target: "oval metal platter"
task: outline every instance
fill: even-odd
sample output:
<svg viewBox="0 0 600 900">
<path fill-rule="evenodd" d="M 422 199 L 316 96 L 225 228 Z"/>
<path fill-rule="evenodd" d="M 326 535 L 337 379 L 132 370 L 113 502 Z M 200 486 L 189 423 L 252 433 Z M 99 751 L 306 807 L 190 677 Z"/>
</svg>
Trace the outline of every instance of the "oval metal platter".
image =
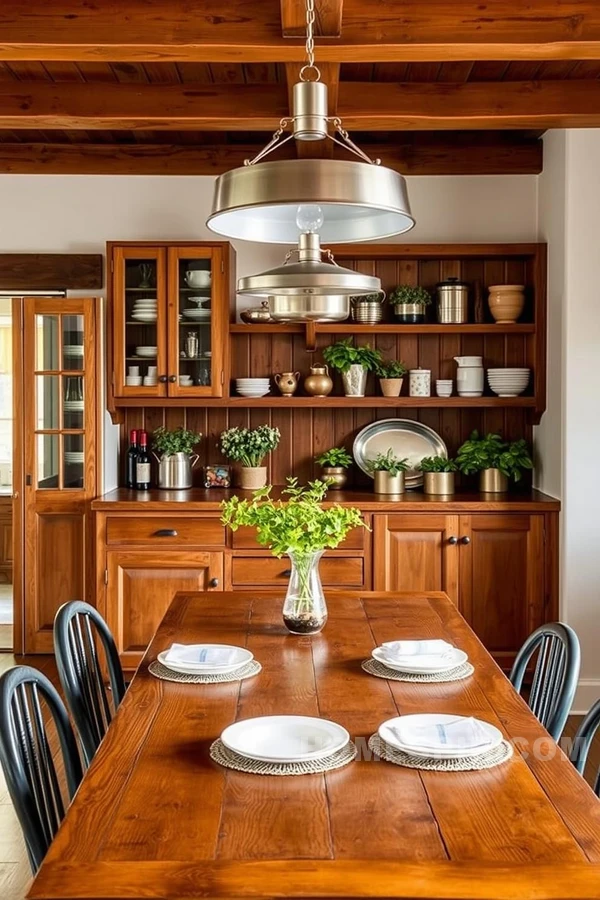
<svg viewBox="0 0 600 900">
<path fill-rule="evenodd" d="M 353 455 L 356 462 L 363 472 L 373 477 L 367 466 L 367 461 L 381 453 L 385 453 L 391 448 L 394 454 L 402 459 L 408 458 L 410 467 L 406 474 L 406 487 L 410 489 L 423 485 L 423 473 L 416 468 L 423 458 L 429 456 L 439 456 L 447 458 L 448 454 L 446 445 L 438 433 L 429 427 L 415 420 L 393 419 L 385 419 L 373 422 L 361 430 L 356 437 L 353 446 Z"/>
</svg>

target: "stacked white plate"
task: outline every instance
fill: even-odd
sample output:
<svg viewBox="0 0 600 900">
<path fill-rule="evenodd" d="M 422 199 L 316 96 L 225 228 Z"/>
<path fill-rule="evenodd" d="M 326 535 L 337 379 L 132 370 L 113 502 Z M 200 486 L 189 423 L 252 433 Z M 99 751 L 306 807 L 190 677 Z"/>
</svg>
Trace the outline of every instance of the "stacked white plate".
<svg viewBox="0 0 600 900">
<path fill-rule="evenodd" d="M 83 411 L 84 407 L 84 400 L 83 399 L 79 400 L 65 400 L 63 405 L 65 412 L 78 411 Z"/>
<path fill-rule="evenodd" d="M 521 394 L 526 388 L 529 382 L 530 376 L 530 368 L 494 368 L 487 370 L 487 375 L 489 386 L 494 393 L 501 397 L 515 397 Z"/>
<path fill-rule="evenodd" d="M 269 393 L 270 385 L 270 378 L 238 378 L 236 381 L 236 392 L 242 396 L 249 398 L 257 398 L 265 396 Z"/>
<path fill-rule="evenodd" d="M 84 455 L 83 451 L 65 451 L 64 456 L 66 463 L 79 463 L 84 461 Z"/>
<path fill-rule="evenodd" d="M 167 668 L 175 672 L 186 674 L 206 675 L 229 674 L 246 665 L 254 658 L 252 653 L 247 649 L 231 645 L 206 643 L 193 645 L 174 644 L 167 650 L 158 654 L 158 661 Z"/>
<path fill-rule="evenodd" d="M 346 746 L 350 738 L 346 728 L 328 720 L 312 717 L 284 715 L 259 717 L 240 721 L 226 728 L 220 736 L 225 747 L 245 758 L 274 763 L 304 762 L 323 759 L 334 754 Z"/>
<path fill-rule="evenodd" d="M 378 729 L 379 737 L 388 745 L 410 755 L 424 758 L 457 759 L 482 755 L 498 747 L 503 739 L 502 733 L 494 726 L 487 722 L 478 719 L 449 714 L 431 713 L 401 716 L 386 721 Z"/>
<path fill-rule="evenodd" d="M 414 674 L 435 674 L 447 672 L 467 662 L 468 657 L 465 652 L 442 640 L 403 640 L 384 643 L 372 651 L 372 658 L 389 668 L 400 672 Z"/>
<path fill-rule="evenodd" d="M 146 345 L 142 345 L 135 348 L 136 356 L 144 358 L 155 358 L 157 355 L 157 346 Z"/>
<path fill-rule="evenodd" d="M 198 321 L 209 320 L 211 316 L 211 309 L 197 308 L 191 309 L 183 309 L 183 316 L 193 321 Z"/>
<path fill-rule="evenodd" d="M 132 312 L 132 318 L 142 323 L 149 323 L 156 322 L 157 318 L 157 298 L 140 298 L 135 301 Z"/>
<path fill-rule="evenodd" d="M 84 349 L 83 345 L 77 344 L 66 344 L 64 347 L 64 353 L 66 357 L 78 358 L 82 358 L 84 354 Z"/>
</svg>

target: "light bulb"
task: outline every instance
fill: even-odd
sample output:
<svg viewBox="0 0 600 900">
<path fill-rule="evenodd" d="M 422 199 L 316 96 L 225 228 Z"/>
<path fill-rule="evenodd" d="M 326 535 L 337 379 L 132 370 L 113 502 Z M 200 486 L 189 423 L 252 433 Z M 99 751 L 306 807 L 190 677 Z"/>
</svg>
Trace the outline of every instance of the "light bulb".
<svg viewBox="0 0 600 900">
<path fill-rule="evenodd" d="M 301 233 L 317 233 L 322 226 L 324 221 L 323 211 L 319 205 L 311 204 L 307 204 L 298 206 L 296 219 L 296 223 Z"/>
</svg>

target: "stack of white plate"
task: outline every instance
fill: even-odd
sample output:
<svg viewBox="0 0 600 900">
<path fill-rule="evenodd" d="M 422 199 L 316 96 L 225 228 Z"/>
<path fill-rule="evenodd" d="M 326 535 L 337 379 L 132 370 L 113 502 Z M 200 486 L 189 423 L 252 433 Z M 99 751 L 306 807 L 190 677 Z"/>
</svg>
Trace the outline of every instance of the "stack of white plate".
<svg viewBox="0 0 600 900">
<path fill-rule="evenodd" d="M 156 358 L 157 354 L 157 346 L 149 345 L 141 345 L 135 347 L 136 356 L 144 358 Z"/>
<path fill-rule="evenodd" d="M 242 396 L 249 398 L 257 398 L 265 396 L 269 393 L 270 385 L 270 378 L 238 378 L 236 381 L 236 392 Z"/>
<path fill-rule="evenodd" d="M 421 758 L 456 759 L 478 756 L 492 751 L 501 744 L 503 737 L 499 729 L 487 722 L 478 719 L 449 714 L 431 713 L 401 716 L 386 721 L 378 728 L 378 736 L 388 745 L 407 754 Z"/>
<path fill-rule="evenodd" d="M 84 460 L 84 455 L 83 451 L 65 451 L 64 456 L 66 463 L 82 463 Z"/>
<path fill-rule="evenodd" d="M 84 400 L 83 399 L 79 400 L 65 400 L 63 405 L 65 412 L 79 411 L 83 411 L 84 407 Z"/>
<path fill-rule="evenodd" d="M 487 375 L 489 386 L 494 393 L 501 397 L 515 397 L 521 394 L 526 388 L 529 382 L 530 376 L 530 368 L 494 368 L 487 370 Z"/>
<path fill-rule="evenodd" d="M 211 316 L 211 308 L 207 309 L 198 307 L 191 309 L 183 309 L 183 316 L 193 321 L 200 321 L 209 320 Z"/>
<path fill-rule="evenodd" d="M 157 298 L 140 298 L 135 301 L 132 312 L 132 318 L 141 323 L 152 323 L 157 321 Z"/>
<path fill-rule="evenodd" d="M 442 640 L 402 640 L 385 643 L 372 651 L 372 658 L 389 668 L 400 672 L 412 674 L 435 674 L 447 672 L 467 662 L 468 656 L 465 652 Z"/>
<path fill-rule="evenodd" d="M 350 738 L 346 729 L 331 721 L 312 717 L 284 715 L 259 717 L 240 721 L 226 728 L 220 736 L 225 747 L 245 758 L 273 763 L 303 762 L 324 759 L 334 754 L 346 746 Z"/>
<path fill-rule="evenodd" d="M 79 344 L 66 344 L 64 347 L 64 355 L 67 357 L 78 358 L 82 358 L 84 354 L 84 349 L 83 345 Z"/>
<path fill-rule="evenodd" d="M 169 649 L 158 654 L 158 661 L 167 668 L 175 672 L 186 674 L 206 675 L 229 674 L 246 665 L 254 658 L 252 653 L 247 649 L 230 645 L 206 643 L 208 644 L 184 645 L 174 644 Z"/>
</svg>

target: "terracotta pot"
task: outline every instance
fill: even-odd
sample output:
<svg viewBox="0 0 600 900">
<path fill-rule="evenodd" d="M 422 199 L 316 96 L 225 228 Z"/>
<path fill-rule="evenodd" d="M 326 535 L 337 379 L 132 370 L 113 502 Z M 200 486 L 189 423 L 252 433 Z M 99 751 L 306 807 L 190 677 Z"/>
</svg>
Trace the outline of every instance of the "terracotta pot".
<svg viewBox="0 0 600 900">
<path fill-rule="evenodd" d="M 324 482 L 331 479 L 334 482 L 329 485 L 329 490 L 338 490 L 343 488 L 347 481 L 347 474 L 345 468 L 340 466 L 341 467 L 323 467 L 323 473 L 320 477 L 320 480 Z"/>
<path fill-rule="evenodd" d="M 493 317 L 498 324 L 510 324 L 515 323 L 523 312 L 524 304 L 524 285 L 494 285 L 489 287 L 489 296 L 488 301 L 490 310 Z"/>
<path fill-rule="evenodd" d="M 378 494 L 400 494 L 405 492 L 405 473 L 401 472 L 396 475 L 392 475 L 387 471 L 374 471 L 374 492 Z"/>
<path fill-rule="evenodd" d="M 382 393 L 383 396 L 390 397 L 398 397 L 401 391 L 403 380 L 403 378 L 380 378 L 379 381 Z"/>
<path fill-rule="evenodd" d="M 239 487 L 246 490 L 254 490 L 265 486 L 267 482 L 267 466 L 259 467 L 242 467 L 239 471 Z"/>
<path fill-rule="evenodd" d="M 480 492 L 491 493 L 505 493 L 508 489 L 508 478 L 498 468 L 489 468 L 480 472 L 479 485 Z"/>
<path fill-rule="evenodd" d="M 329 371 L 327 365 L 311 366 L 309 375 L 304 379 L 304 388 L 307 394 L 316 397 L 325 397 L 330 393 L 333 387 L 333 381 L 329 375 Z"/>
<path fill-rule="evenodd" d="M 455 489 L 455 472 L 425 472 L 424 475 L 423 489 L 425 494 L 436 495 L 450 495 L 454 493 Z"/>
</svg>

